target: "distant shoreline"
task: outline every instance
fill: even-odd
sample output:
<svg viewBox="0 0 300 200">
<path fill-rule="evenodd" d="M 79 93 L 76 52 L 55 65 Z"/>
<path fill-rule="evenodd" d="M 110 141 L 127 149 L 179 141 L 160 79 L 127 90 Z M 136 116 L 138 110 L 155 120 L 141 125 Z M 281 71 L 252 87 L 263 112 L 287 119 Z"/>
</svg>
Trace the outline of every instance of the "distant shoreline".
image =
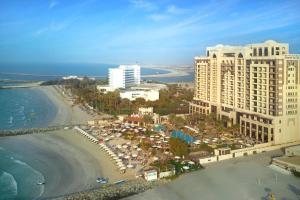
<svg viewBox="0 0 300 200">
<path fill-rule="evenodd" d="M 147 65 L 140 67 L 143 69 L 149 69 L 166 71 L 166 73 L 155 73 L 143 75 L 140 76 L 143 78 L 169 78 L 187 76 L 193 71 L 192 67 L 188 67 L 184 66 L 185 67 L 165 66 Z M 71 75 L 73 74 L 63 74 L 65 75 L 59 74 L 43 74 L 25 73 L 21 72 L 17 73 L 7 72 L 0 72 L 0 74 L 5 75 L 23 76 L 38 77 L 46 77 L 61 78 L 65 76 Z M 106 76 L 108 75 L 89 75 L 85 77 L 104 78 L 108 77 Z M 5 80 L 11 80 L 12 82 L 12 79 L 2 79 Z M 77 75 L 80 76 L 86 76 L 84 75 Z M 18 81 L 20 80 L 15 80 Z"/>
<path fill-rule="evenodd" d="M 181 67 L 163 66 L 146 66 L 148 65 L 144 66 L 141 68 L 154 69 L 168 71 L 168 73 L 158 74 L 156 74 L 142 75 L 143 78 L 170 78 L 177 77 L 188 76 L 191 72 L 191 71 L 190 67 Z"/>
</svg>

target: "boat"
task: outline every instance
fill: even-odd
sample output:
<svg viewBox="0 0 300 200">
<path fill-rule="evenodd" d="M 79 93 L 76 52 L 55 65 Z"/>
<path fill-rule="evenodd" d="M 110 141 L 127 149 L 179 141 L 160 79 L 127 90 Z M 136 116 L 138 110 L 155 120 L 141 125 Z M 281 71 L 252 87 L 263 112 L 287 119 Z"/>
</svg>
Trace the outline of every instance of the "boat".
<svg viewBox="0 0 300 200">
<path fill-rule="evenodd" d="M 44 185 L 46 183 L 44 182 L 38 182 L 35 184 L 40 185 Z"/>
</svg>

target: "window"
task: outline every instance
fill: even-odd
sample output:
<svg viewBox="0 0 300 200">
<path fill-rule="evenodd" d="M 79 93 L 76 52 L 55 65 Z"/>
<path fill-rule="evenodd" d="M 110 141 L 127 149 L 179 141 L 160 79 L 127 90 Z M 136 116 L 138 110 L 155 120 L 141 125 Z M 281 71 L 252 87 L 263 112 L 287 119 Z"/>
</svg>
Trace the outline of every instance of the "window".
<svg viewBox="0 0 300 200">
<path fill-rule="evenodd" d="M 266 46 L 264 49 L 264 56 L 268 56 L 268 48 Z"/>
<path fill-rule="evenodd" d="M 272 47 L 271 52 L 273 56 L 274 54 L 274 47 Z"/>
<path fill-rule="evenodd" d="M 262 48 L 259 48 L 259 56 L 262 56 Z"/>
<path fill-rule="evenodd" d="M 253 51 L 253 56 L 257 56 L 257 49 L 255 47 Z"/>
</svg>

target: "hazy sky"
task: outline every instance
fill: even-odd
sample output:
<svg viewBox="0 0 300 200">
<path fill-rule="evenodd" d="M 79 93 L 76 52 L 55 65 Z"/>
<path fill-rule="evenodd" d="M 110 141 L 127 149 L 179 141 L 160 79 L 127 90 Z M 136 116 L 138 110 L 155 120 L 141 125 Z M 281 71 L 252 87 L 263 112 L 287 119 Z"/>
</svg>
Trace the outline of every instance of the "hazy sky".
<svg viewBox="0 0 300 200">
<path fill-rule="evenodd" d="M 195 55 L 203 54 L 207 45 L 226 44 L 239 45 L 271 39 L 290 43 L 290 48 L 293 53 L 300 53 L 300 0 L 279 1 L 273 0 L 213 0 L 199 1 L 179 0 L 175 1 L 167 0 L 152 1 L 144 0 L 89 0 L 85 1 L 65 0 L 0 0 L 0 62 L 88 62 L 111 63 L 115 64 L 139 62 L 143 64 L 176 65 L 191 64 Z"/>
</svg>

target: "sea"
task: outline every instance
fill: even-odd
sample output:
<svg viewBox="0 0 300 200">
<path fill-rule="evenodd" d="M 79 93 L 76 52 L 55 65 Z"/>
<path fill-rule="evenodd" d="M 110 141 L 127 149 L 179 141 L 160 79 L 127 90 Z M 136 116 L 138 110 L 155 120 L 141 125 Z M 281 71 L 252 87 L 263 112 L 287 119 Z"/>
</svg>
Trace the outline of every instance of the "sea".
<svg viewBox="0 0 300 200">
<path fill-rule="evenodd" d="M 44 127 L 53 120 L 57 112 L 57 108 L 43 92 L 37 88 L 20 88 L 18 89 L 0 89 L 0 130 L 10 130 L 23 128 Z M 106 77 L 108 72 L 108 68 L 117 66 L 117 65 L 76 63 L 66 64 L 55 63 L 47 64 L 36 63 L 32 64 L 8 64 L 2 63 L 0 66 L 0 86 L 17 85 L 27 81 L 44 81 L 48 80 L 59 79 L 65 76 L 73 75 L 94 77 L 98 80 Z M 36 183 L 44 180 L 43 174 L 25 162 L 26 159 L 21 155 L 11 151 L 1 145 L 1 137 L 0 140 L 0 200 L 13 199 L 34 199 L 39 197 L 43 192 L 43 186 L 37 187 Z M 190 76 L 166 78 L 149 78 L 148 80 L 167 82 L 190 81 L 193 79 L 191 75 Z M 155 69 L 141 68 L 141 75 L 154 74 L 161 74 L 168 73 L 168 71 Z"/>
</svg>

